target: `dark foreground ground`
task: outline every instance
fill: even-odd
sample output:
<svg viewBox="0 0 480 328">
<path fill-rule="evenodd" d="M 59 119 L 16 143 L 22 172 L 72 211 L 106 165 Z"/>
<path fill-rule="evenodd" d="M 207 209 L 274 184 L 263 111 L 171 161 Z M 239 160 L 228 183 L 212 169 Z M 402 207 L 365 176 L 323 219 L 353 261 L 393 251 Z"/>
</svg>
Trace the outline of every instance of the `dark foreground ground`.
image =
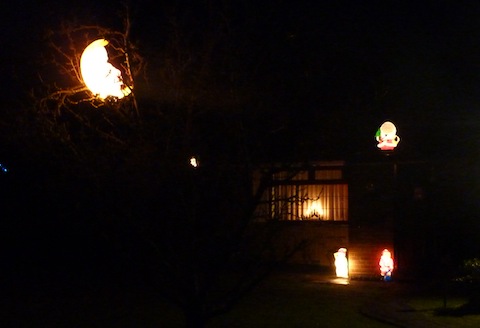
<svg viewBox="0 0 480 328">
<path fill-rule="evenodd" d="M 331 275 L 310 270 L 306 272 L 281 271 L 272 275 L 261 284 L 229 313 L 212 320 L 208 327 L 377 327 L 480 327 L 480 315 L 456 316 L 442 316 L 436 315 L 438 309 L 445 307 L 450 308 L 461 305 L 465 300 L 453 290 L 443 290 L 441 285 L 432 285 L 397 282 L 385 283 L 378 280 L 335 280 Z M 116 285 L 113 281 L 104 285 L 74 284 L 70 285 L 46 280 L 42 283 L 30 282 L 9 277 L 4 286 L 1 297 L 1 316 L 0 327 L 43 327 L 67 328 L 84 327 L 183 327 L 183 320 L 179 312 L 156 295 L 154 291 L 147 288 L 131 288 L 122 284 Z"/>
</svg>

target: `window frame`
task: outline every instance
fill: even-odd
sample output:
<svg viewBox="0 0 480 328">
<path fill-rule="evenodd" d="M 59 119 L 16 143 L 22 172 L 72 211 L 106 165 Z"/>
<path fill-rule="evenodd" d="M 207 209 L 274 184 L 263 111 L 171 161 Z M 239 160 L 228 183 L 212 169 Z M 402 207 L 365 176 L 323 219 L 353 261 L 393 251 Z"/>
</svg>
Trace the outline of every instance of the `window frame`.
<svg viewBox="0 0 480 328">
<path fill-rule="evenodd" d="M 349 186 L 344 176 L 345 174 L 343 165 L 315 166 L 278 170 L 271 175 L 271 185 L 266 189 L 267 197 L 263 197 L 264 215 L 264 219 L 282 221 L 310 221 L 333 222 L 347 222 L 349 219 Z M 322 207 L 320 213 L 306 214 L 306 206 L 305 202 L 309 202 L 313 203 L 322 199 L 320 193 L 312 197 L 308 195 L 308 191 L 302 194 L 301 187 L 309 188 L 313 186 L 336 186 L 340 186 L 339 193 L 344 194 L 337 196 L 325 196 L 328 205 L 326 206 L 328 214 L 322 214 Z M 329 197 L 340 197 L 340 199 L 329 199 Z M 291 191 L 290 188 L 295 188 L 294 192 Z M 338 204 L 336 208 L 332 204 Z M 281 188 L 286 188 L 282 192 Z M 326 203 L 324 199 L 321 203 Z"/>
</svg>

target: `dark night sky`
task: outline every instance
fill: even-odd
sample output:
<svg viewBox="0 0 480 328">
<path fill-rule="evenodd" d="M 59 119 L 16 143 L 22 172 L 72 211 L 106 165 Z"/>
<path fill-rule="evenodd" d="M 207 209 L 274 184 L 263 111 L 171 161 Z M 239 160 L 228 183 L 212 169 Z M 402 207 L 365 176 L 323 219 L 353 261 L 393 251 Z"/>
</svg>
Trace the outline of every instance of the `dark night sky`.
<svg viewBox="0 0 480 328">
<path fill-rule="evenodd" d="M 138 1 L 132 6 L 135 23 L 135 36 L 146 53 L 152 54 L 161 47 L 168 33 L 166 26 L 170 12 L 183 17 L 183 23 L 194 31 L 208 25 L 208 9 L 221 7 L 230 21 L 232 43 L 240 48 L 246 71 L 251 70 L 251 88 L 262 94 L 271 131 L 279 131 L 278 139 L 283 149 L 285 140 L 320 149 L 319 156 L 323 156 L 324 149 L 342 149 L 352 153 L 371 147 L 375 131 L 384 120 L 392 120 L 397 124 L 404 149 L 414 152 L 449 152 L 461 144 L 467 150 L 477 146 L 480 78 L 480 4 L 470 1 L 261 1 L 229 2 L 217 1 L 177 2 Z M 28 88 L 28 81 L 19 86 L 11 81 L 11 77 L 26 74 L 21 65 L 33 62 L 43 31 L 61 20 L 75 19 L 81 24 L 100 23 L 109 26 L 120 21 L 109 12 L 113 2 L 69 1 L 62 5 L 58 0 L 41 5 L 20 0 L 15 6 L 1 5 L 1 33 L 2 87 L 9 92 Z M 448 138 L 448 146 L 439 147 Z M 328 152 L 329 156 L 335 156 L 335 151 Z"/>
</svg>

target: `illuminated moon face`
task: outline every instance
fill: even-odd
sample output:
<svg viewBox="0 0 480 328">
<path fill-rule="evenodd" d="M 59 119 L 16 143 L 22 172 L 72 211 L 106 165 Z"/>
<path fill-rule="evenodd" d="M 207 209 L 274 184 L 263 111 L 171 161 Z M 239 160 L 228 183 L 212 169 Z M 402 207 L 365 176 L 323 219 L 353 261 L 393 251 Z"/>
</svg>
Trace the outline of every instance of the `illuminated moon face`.
<svg viewBox="0 0 480 328">
<path fill-rule="evenodd" d="M 108 55 L 105 47 L 109 42 L 103 39 L 98 39 L 86 47 L 81 57 L 80 66 L 82 77 L 89 90 L 100 98 L 104 99 L 110 96 L 121 99 L 131 93 L 130 88 L 124 84 L 120 71 L 108 62 Z"/>
</svg>

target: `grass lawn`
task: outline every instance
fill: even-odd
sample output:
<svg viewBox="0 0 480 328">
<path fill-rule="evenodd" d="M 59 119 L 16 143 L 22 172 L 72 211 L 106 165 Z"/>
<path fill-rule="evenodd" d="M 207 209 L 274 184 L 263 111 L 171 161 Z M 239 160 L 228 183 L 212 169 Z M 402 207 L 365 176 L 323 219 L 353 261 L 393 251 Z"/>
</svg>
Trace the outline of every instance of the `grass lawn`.
<svg viewBox="0 0 480 328">
<path fill-rule="evenodd" d="M 365 305 L 365 294 L 352 289 L 347 285 L 332 284 L 318 281 L 305 280 L 301 274 L 296 278 L 294 274 L 287 276 L 277 276 L 266 281 L 236 307 L 232 312 L 213 320 L 209 327 L 215 328 L 220 327 L 344 327 L 354 328 L 359 327 L 392 327 L 361 314 L 360 308 Z M 381 290 L 369 290 L 369 298 L 381 293 Z"/>
<path fill-rule="evenodd" d="M 444 308 L 444 298 L 441 293 L 428 291 L 412 292 L 408 289 L 408 284 L 387 284 L 380 282 L 363 282 L 353 281 L 351 285 L 338 285 L 307 279 L 302 275 L 297 276 L 293 275 L 278 276 L 268 280 L 244 300 L 230 313 L 215 319 L 209 326 L 213 328 L 222 327 L 346 327 L 352 328 L 359 327 L 392 327 L 392 325 L 366 316 L 361 311 L 369 302 L 373 302 L 388 298 L 399 297 L 409 306 L 415 314 L 444 327 L 480 327 L 480 315 L 452 316 L 438 315 L 437 310 Z M 466 303 L 466 298 L 457 296 L 450 296 L 446 298 L 446 309 L 453 309 Z"/>
<path fill-rule="evenodd" d="M 416 314 L 424 316 L 430 320 L 446 327 L 480 327 L 480 315 L 472 315 L 457 317 L 436 315 L 435 311 L 444 306 L 443 296 L 430 293 L 406 293 L 403 284 L 354 281 L 349 285 L 327 283 L 324 279 L 318 279 L 313 275 L 291 273 L 275 275 L 267 279 L 241 301 L 231 312 L 213 319 L 207 328 L 234 327 L 345 327 L 352 328 L 361 327 L 384 328 L 393 326 L 362 314 L 362 309 L 370 302 L 381 300 L 400 294 Z M 177 309 L 154 297 L 142 293 L 119 290 L 112 293 L 112 290 L 76 291 L 69 293 L 57 293 L 26 295 L 3 295 L 2 321 L 0 327 L 84 328 L 107 327 L 123 328 L 132 327 L 183 327 L 183 317 Z M 447 300 L 447 308 L 459 306 L 465 302 L 464 298 L 450 296 Z"/>
<path fill-rule="evenodd" d="M 466 298 L 457 296 L 453 297 L 446 297 L 446 303 L 444 297 L 437 295 L 420 295 L 418 296 L 414 296 L 408 300 L 408 305 L 410 306 L 416 311 L 423 313 L 428 319 L 445 327 L 455 327 L 472 328 L 480 327 L 480 315 L 465 315 L 461 316 L 445 315 L 439 315 L 438 312 L 442 311 L 455 309 L 463 305 L 467 302 Z"/>
<path fill-rule="evenodd" d="M 306 281 L 304 275 L 291 274 L 274 276 L 265 281 L 248 295 L 231 312 L 213 319 L 208 328 L 225 327 L 361 327 L 390 327 L 388 325 L 378 322 L 361 314 L 359 309 L 364 303 L 365 294 L 354 291 L 348 286 Z M 113 295 L 108 291 L 97 290 L 93 293 L 89 292 L 55 293 L 47 294 L 21 295 L 6 303 L 3 309 L 10 318 L 0 324 L 1 327 L 69 328 L 80 327 L 90 328 L 99 327 L 113 327 L 117 328 L 130 327 L 183 327 L 183 319 L 181 313 L 175 308 L 157 299 L 134 293 L 129 293 L 119 290 Z"/>
</svg>

